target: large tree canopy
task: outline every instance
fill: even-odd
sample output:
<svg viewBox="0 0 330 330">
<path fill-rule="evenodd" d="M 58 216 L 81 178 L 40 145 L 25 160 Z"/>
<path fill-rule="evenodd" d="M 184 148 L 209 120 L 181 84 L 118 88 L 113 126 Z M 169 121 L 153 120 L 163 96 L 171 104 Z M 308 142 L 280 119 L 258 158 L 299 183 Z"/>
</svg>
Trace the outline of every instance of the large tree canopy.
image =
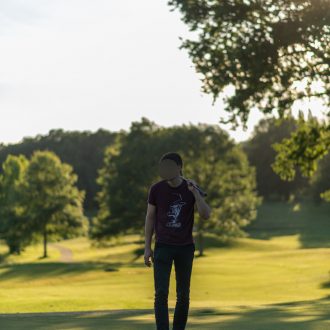
<svg viewBox="0 0 330 330">
<path fill-rule="evenodd" d="M 228 120 L 220 119 L 224 122 L 231 122 L 237 127 L 239 117 L 245 127 L 250 110 L 254 107 L 265 113 L 272 113 L 276 111 L 282 116 L 289 111 L 293 103 L 299 100 L 304 100 L 312 97 L 323 98 L 326 105 L 330 106 L 330 0 L 325 0 L 170 0 L 169 5 L 180 10 L 183 15 L 183 20 L 190 28 L 198 34 L 197 40 L 184 40 L 180 48 L 186 48 L 197 70 L 202 75 L 203 91 L 213 95 L 214 102 L 223 88 L 232 85 L 235 91 L 232 96 L 225 98 L 225 109 L 232 115 Z"/>
<path fill-rule="evenodd" d="M 224 95 L 225 110 L 230 118 L 221 118 L 220 123 L 231 123 L 234 129 L 241 123 L 246 130 L 250 111 L 257 107 L 261 112 L 284 119 L 292 116 L 293 106 L 301 106 L 305 101 L 320 100 L 326 110 L 330 108 L 330 0 L 171 0 L 167 2 L 173 10 L 178 9 L 182 14 L 182 19 L 189 27 L 191 31 L 197 33 L 197 38 L 183 40 L 180 48 L 186 49 L 195 66 L 196 70 L 202 77 L 202 90 L 213 96 L 213 104 L 226 87 L 233 87 L 233 93 Z M 325 115 L 325 121 L 319 122 L 311 117 L 307 120 L 300 118 L 297 130 L 292 136 L 276 146 L 278 153 L 274 170 L 282 177 L 290 180 L 294 178 L 296 166 L 300 167 L 303 174 L 310 176 L 315 172 L 317 163 L 330 150 L 330 110 Z"/>
</svg>

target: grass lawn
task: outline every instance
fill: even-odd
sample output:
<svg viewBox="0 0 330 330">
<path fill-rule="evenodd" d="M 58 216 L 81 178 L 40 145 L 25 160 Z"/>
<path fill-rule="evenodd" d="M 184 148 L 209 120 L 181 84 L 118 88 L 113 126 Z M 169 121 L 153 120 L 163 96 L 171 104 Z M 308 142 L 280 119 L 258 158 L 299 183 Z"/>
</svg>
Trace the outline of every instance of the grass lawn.
<svg viewBox="0 0 330 330">
<path fill-rule="evenodd" d="M 307 202 L 294 208 L 282 203 L 266 203 L 259 207 L 258 218 L 246 228 L 250 236 L 238 239 L 224 247 L 214 235 L 208 235 L 205 240 L 206 248 L 204 257 L 195 257 L 191 285 L 191 303 L 187 329 L 264 330 L 290 329 L 323 330 L 330 329 L 330 206 L 326 204 L 317 207 Z M 107 329 L 148 330 L 155 329 L 153 309 L 153 269 L 144 266 L 143 257 L 140 253 L 143 246 L 133 234 L 112 242 L 108 247 L 94 248 L 86 238 L 79 238 L 63 241 L 49 247 L 49 259 L 38 259 L 42 254 L 42 245 L 31 246 L 20 256 L 11 256 L 0 264 L 0 323 L 0 329 Z M 170 319 L 172 320 L 175 303 L 175 275 L 173 266 L 171 277 L 169 301 Z M 71 251 L 72 261 L 63 261 L 63 250 Z M 1 245 L 0 253 L 5 253 L 6 247 Z"/>
</svg>

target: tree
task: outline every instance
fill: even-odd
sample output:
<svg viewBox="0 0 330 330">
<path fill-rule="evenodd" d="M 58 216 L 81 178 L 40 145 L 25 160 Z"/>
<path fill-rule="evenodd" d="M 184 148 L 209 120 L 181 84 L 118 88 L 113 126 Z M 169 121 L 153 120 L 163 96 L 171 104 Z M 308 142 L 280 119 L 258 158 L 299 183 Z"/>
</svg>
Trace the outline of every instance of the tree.
<svg viewBox="0 0 330 330">
<path fill-rule="evenodd" d="M 280 143 L 276 143 L 272 146 L 277 152 L 274 164 L 272 166 L 274 170 L 279 174 L 281 178 L 286 180 L 291 181 L 296 177 L 296 169 L 299 168 L 303 176 L 310 177 L 317 171 L 318 162 L 322 159 L 329 153 L 330 139 L 330 124 L 328 127 L 328 123 L 320 121 L 309 112 L 309 117 L 307 121 L 304 118 L 302 113 L 300 111 L 299 116 L 298 129 L 292 133 L 289 138 L 284 138 Z M 328 200 L 329 191 L 320 192 L 320 197 Z"/>
<path fill-rule="evenodd" d="M 88 227 L 88 219 L 84 216 L 82 204 L 85 192 L 77 189 L 74 185 L 77 180 L 77 175 L 73 173 L 72 167 L 66 163 L 62 163 L 55 153 L 48 151 L 40 151 L 38 150 L 33 153 L 25 174 L 24 181 L 24 195 L 28 209 L 27 211 L 33 223 L 34 230 L 42 235 L 43 239 L 44 251 L 43 257 L 47 258 L 47 244 L 49 236 L 53 238 L 59 237 L 64 238 L 68 238 L 87 233 Z"/>
<path fill-rule="evenodd" d="M 300 106 L 305 101 L 320 100 L 328 110 L 330 106 L 330 0 L 222 0 L 218 1 L 208 0 L 172 0 L 168 2 L 172 10 L 178 9 L 182 15 L 182 19 L 197 36 L 195 40 L 190 39 L 183 40 L 180 48 L 186 49 L 201 77 L 203 91 L 213 96 L 213 104 L 223 90 L 229 87 L 233 88 L 233 94 L 224 98 L 225 110 L 230 115 L 229 119 L 221 118 L 221 123 L 230 123 L 236 128 L 240 121 L 246 130 L 246 124 L 251 110 L 256 106 L 261 112 L 285 119 L 290 117 L 294 105 Z M 295 167 L 301 167 L 301 171 L 307 175 L 314 173 L 316 163 L 323 157 L 330 148 L 330 120 L 320 124 L 313 120 L 304 122 L 299 120 L 299 129 L 275 149 L 279 154 L 274 170 L 283 178 L 292 179 Z M 283 160 L 288 156 L 290 160 L 287 166 Z M 325 115 L 330 119 L 330 110 Z"/>
<path fill-rule="evenodd" d="M 17 156 L 9 155 L 2 165 L 2 169 L 3 173 L 0 176 L 0 236 L 6 243 L 9 249 L 9 254 L 20 254 L 24 249 L 33 239 L 32 230 L 26 210 L 23 197 L 22 190 L 25 172 L 29 161 L 25 156 L 21 155 Z"/>
<path fill-rule="evenodd" d="M 158 126 L 147 119 L 143 117 L 141 122 L 133 122 L 129 132 L 118 137 L 116 142 L 108 147 L 105 152 L 103 166 L 99 171 L 99 176 L 96 181 L 100 186 L 100 190 L 96 197 L 99 207 L 98 213 L 92 220 L 92 227 L 90 233 L 91 238 L 99 241 L 125 233 L 129 231 L 140 231 L 143 226 L 140 219 L 144 219 L 145 207 L 145 200 L 140 196 L 146 196 L 149 183 L 155 178 L 155 172 L 154 165 L 156 164 L 159 151 L 159 138 L 160 130 Z"/>
<path fill-rule="evenodd" d="M 315 174 L 311 179 L 311 187 L 312 195 L 314 199 L 315 202 L 318 203 L 322 202 L 322 200 L 330 201 L 330 153 L 328 153 L 320 162 L 317 170 Z"/>
</svg>

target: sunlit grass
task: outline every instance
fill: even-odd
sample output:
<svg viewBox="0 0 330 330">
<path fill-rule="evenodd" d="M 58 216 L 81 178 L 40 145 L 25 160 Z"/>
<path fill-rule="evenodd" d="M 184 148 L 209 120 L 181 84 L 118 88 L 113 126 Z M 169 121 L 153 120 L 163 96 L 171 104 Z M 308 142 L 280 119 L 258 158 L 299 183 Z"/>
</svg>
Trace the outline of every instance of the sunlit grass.
<svg viewBox="0 0 330 330">
<path fill-rule="evenodd" d="M 191 285 L 191 321 L 189 329 L 197 329 L 201 322 L 203 329 L 291 329 L 327 329 L 318 325 L 329 326 L 330 288 L 330 250 L 324 236 L 324 232 L 329 232 L 330 220 L 326 223 L 327 213 L 321 208 L 318 216 L 314 207 L 310 205 L 310 212 L 304 207 L 293 213 L 286 205 L 266 204 L 260 211 L 258 220 L 249 229 L 251 237 L 237 239 L 224 247 L 214 235 L 208 235 L 205 240 L 205 257 L 195 257 Z M 102 248 L 92 246 L 87 238 L 82 237 L 60 242 L 61 246 L 71 249 L 73 253 L 73 263 L 61 262 L 59 251 L 53 247 L 49 247 L 50 258 L 46 259 L 38 259 L 42 254 L 42 245 L 31 246 L 20 256 L 12 256 L 0 268 L 0 312 L 5 313 L 104 310 L 140 310 L 135 314 L 98 314 L 93 316 L 77 317 L 52 316 L 54 330 L 59 323 L 63 329 L 89 329 L 86 324 L 97 324 L 96 328 L 103 329 L 111 322 L 120 329 L 153 329 L 153 269 L 145 266 L 143 262 L 143 256 L 136 253 L 142 246 L 137 235 L 131 235 Z M 172 314 L 175 304 L 175 274 L 173 265 L 170 284 L 169 306 Z M 1 316 L 0 322 L 12 322 L 15 320 Z M 260 324 L 254 327 L 248 324 L 254 319 Z M 308 227 L 310 230 L 312 246 L 308 244 Z M 267 230 L 267 221 L 270 228 L 277 228 L 272 232 Z M 315 239 L 319 231 L 319 244 Z M 5 249 L 2 245 L 0 252 L 4 253 Z M 248 322 L 246 326 L 242 328 L 244 322 Z M 27 322 L 34 322 L 31 318 Z M 39 316 L 38 322 L 42 322 Z"/>
</svg>

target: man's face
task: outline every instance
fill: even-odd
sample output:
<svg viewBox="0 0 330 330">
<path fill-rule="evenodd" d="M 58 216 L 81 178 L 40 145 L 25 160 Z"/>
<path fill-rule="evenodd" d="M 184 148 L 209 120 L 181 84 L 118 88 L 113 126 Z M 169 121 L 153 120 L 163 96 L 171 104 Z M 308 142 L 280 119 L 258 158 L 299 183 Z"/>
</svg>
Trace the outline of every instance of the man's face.
<svg viewBox="0 0 330 330">
<path fill-rule="evenodd" d="M 181 175 L 180 174 L 180 166 L 176 164 L 176 162 L 170 159 L 165 159 L 161 161 L 158 166 L 159 171 L 159 175 L 164 179 L 168 180 L 173 178 L 173 177 Z"/>
</svg>

